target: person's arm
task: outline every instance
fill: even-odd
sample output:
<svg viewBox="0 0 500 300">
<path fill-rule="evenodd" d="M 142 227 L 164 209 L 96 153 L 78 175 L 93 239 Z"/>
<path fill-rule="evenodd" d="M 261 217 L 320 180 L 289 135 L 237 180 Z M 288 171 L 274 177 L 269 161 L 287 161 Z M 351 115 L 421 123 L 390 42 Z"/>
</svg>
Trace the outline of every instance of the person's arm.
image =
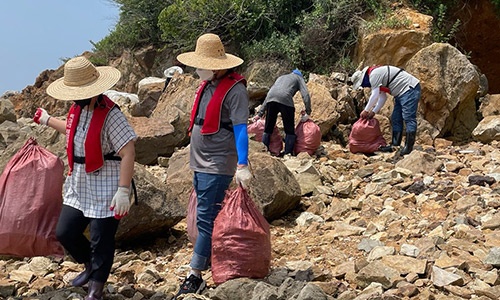
<svg viewBox="0 0 500 300">
<path fill-rule="evenodd" d="M 120 168 L 119 185 L 121 187 L 125 187 L 129 188 L 130 186 L 134 170 L 135 150 L 135 143 L 132 139 L 124 146 L 119 150 L 118 154 L 121 158 Z"/>
<path fill-rule="evenodd" d="M 236 147 L 238 159 L 238 165 L 244 166 L 248 165 L 248 144 L 249 146 L 248 138 L 247 125 L 245 124 L 237 124 L 239 125 L 234 125 L 233 127 L 235 138 Z"/>
<path fill-rule="evenodd" d="M 364 111 L 371 112 L 376 105 L 379 99 L 380 92 L 380 88 L 378 87 L 376 88 L 372 88 L 370 97 L 367 104 L 366 105 Z"/>
<path fill-rule="evenodd" d="M 50 116 L 45 109 L 38 107 L 33 118 L 34 123 L 45 125 L 50 127 L 56 130 L 61 133 L 65 134 L 66 130 L 66 121 L 61 120 Z"/>
<path fill-rule="evenodd" d="M 311 102 L 310 95 L 305 82 L 302 77 L 301 79 L 300 77 L 299 84 L 299 89 L 305 106 L 305 110 L 308 115 L 311 115 L 312 110 L 311 109 Z"/>
<path fill-rule="evenodd" d="M 130 187 L 132 179 L 134 167 L 135 151 L 135 144 L 133 140 L 131 140 L 124 146 L 118 151 L 118 155 L 121 157 L 119 181 L 117 190 L 111 202 L 110 209 L 114 211 L 116 219 L 120 219 L 126 215 L 127 215 L 130 208 L 130 193 L 131 187 Z"/>
<path fill-rule="evenodd" d="M 64 121 L 54 117 L 52 117 L 48 120 L 47 125 L 48 126 L 63 134 L 67 133 L 66 132 L 66 121 Z"/>
<path fill-rule="evenodd" d="M 379 98 L 375 107 L 373 110 L 374 113 L 378 113 L 384 105 L 387 99 L 387 95 L 386 93 L 381 91 L 379 95 Z"/>
<path fill-rule="evenodd" d="M 267 101 L 268 103 L 268 99 L 266 96 L 266 98 L 262 104 L 257 114 L 260 118 L 263 117 L 266 111 Z"/>
</svg>

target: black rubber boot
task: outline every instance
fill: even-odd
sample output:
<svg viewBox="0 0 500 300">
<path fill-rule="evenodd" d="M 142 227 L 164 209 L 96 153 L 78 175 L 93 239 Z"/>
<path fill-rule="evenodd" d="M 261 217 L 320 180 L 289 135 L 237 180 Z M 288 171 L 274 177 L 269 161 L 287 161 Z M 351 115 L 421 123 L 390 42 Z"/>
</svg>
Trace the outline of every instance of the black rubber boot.
<svg viewBox="0 0 500 300">
<path fill-rule="evenodd" d="M 396 150 L 392 147 L 399 146 L 400 146 L 402 139 L 402 132 L 397 131 L 393 131 L 392 137 L 392 141 L 390 145 L 384 146 L 379 147 L 379 151 L 386 152 L 392 152 Z"/>
<path fill-rule="evenodd" d="M 286 135 L 285 138 L 285 144 L 284 155 L 288 154 L 293 155 L 293 152 L 296 139 L 296 135 Z"/>
<path fill-rule="evenodd" d="M 416 132 L 407 132 L 406 137 L 405 145 L 403 149 L 401 150 L 400 154 L 403 155 L 409 154 L 413 149 L 416 137 Z"/>
<path fill-rule="evenodd" d="M 264 132 L 262 138 L 262 142 L 266 147 L 269 152 L 270 140 L 270 134 Z"/>
<path fill-rule="evenodd" d="M 85 270 L 75 277 L 71 282 L 72 286 L 79 287 L 84 285 L 89 281 L 89 277 L 92 271 L 91 264 L 90 262 L 84 264 L 85 268 Z"/>
<path fill-rule="evenodd" d="M 91 280 L 90 280 L 88 285 L 89 287 L 88 291 L 88 295 L 85 298 L 85 300 L 102 300 L 103 298 L 104 290 L 103 292 L 104 287 L 104 283 Z"/>
</svg>

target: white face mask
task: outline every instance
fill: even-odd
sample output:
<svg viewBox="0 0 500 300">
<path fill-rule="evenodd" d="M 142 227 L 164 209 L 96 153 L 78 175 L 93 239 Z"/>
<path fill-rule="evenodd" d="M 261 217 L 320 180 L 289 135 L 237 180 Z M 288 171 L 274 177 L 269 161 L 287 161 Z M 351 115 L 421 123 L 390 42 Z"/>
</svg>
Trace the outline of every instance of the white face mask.
<svg viewBox="0 0 500 300">
<path fill-rule="evenodd" d="M 196 72 L 201 80 L 212 80 L 212 79 L 214 75 L 212 71 L 211 70 L 199 69 L 197 67 Z"/>
</svg>

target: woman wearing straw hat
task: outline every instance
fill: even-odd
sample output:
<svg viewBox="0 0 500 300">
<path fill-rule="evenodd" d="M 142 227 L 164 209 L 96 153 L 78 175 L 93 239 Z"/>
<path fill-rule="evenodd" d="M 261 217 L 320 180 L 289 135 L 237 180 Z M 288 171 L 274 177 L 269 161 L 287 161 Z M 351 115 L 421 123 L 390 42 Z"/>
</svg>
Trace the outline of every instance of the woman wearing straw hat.
<svg viewBox="0 0 500 300">
<path fill-rule="evenodd" d="M 177 295 L 189 293 L 199 293 L 205 288 L 205 282 L 202 278 L 201 272 L 208 269 L 211 253 L 211 244 L 214 220 L 219 212 L 225 192 L 234 176 L 237 184 L 241 184 L 242 188 L 247 188 L 252 175 L 248 168 L 248 145 L 247 122 L 249 112 L 248 105 L 249 99 L 244 78 L 232 70 L 242 64 L 243 60 L 233 55 L 226 53 L 219 36 L 212 34 L 204 34 L 198 38 L 195 51 L 181 54 L 177 57 L 178 61 L 188 66 L 194 67 L 202 82 L 195 95 L 195 99 L 191 115 L 190 129 L 190 166 L 194 173 L 193 183 L 197 196 L 197 220 L 198 234 L 190 264 L 191 268 Z"/>
<path fill-rule="evenodd" d="M 121 76 L 119 70 L 108 66 L 96 67 L 84 57 L 75 57 L 64 64 L 64 77 L 55 81 L 48 86 L 47 93 L 55 99 L 74 102 L 71 107 L 66 121 L 52 117 L 42 108 L 38 108 L 33 119 L 37 123 L 51 127 L 66 135 L 66 143 L 69 171 L 65 181 L 63 206 L 57 225 L 56 236 L 69 254 L 79 263 L 84 264 L 85 270 L 72 280 L 72 286 L 84 286 L 88 281 L 88 295 L 84 298 L 88 300 L 102 299 L 104 285 L 108 278 L 114 258 L 115 245 L 115 236 L 120 218 L 126 215 L 130 207 L 130 187 L 133 173 L 135 154 L 134 142 L 136 135 L 123 114 L 117 106 L 102 93 L 116 84 Z M 84 234 L 84 230 L 90 224 L 90 242 Z"/>
</svg>

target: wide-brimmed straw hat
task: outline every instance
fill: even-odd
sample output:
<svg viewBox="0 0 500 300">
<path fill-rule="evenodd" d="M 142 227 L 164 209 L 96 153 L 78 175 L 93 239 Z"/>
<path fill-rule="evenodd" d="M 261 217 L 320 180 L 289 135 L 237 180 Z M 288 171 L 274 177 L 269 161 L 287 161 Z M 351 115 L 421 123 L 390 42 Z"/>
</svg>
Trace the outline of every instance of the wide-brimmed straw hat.
<svg viewBox="0 0 500 300">
<path fill-rule="evenodd" d="M 356 90 L 360 88 L 363 81 L 363 79 L 367 70 L 368 70 L 368 67 L 366 67 L 361 70 L 356 71 L 351 77 L 351 81 L 353 84 L 353 89 Z"/>
<path fill-rule="evenodd" d="M 196 68 L 210 70 L 221 70 L 230 69 L 240 65 L 244 62 L 242 59 L 234 55 L 226 53 L 223 45 L 218 35 L 209 33 L 203 35 L 198 38 L 194 52 L 183 53 L 177 56 L 177 60 L 186 65 Z"/>
<path fill-rule="evenodd" d="M 95 67 L 87 58 L 79 56 L 71 59 L 66 62 L 64 66 L 64 76 L 50 84 L 47 88 L 46 92 L 52 97 L 59 100 L 82 100 L 94 97 L 109 89 L 119 81 L 121 74 L 119 70 L 113 67 L 107 66 Z"/>
</svg>

